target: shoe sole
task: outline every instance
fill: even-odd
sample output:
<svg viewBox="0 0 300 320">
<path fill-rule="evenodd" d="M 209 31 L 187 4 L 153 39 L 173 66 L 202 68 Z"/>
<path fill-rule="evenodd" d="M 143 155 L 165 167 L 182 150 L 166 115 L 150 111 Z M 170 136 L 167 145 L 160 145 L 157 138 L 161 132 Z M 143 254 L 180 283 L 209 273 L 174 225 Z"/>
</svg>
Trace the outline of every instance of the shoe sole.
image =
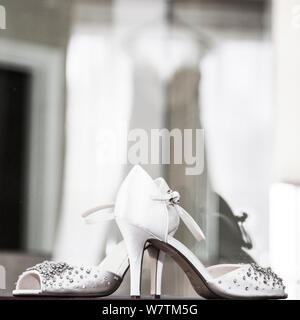
<svg viewBox="0 0 300 320">
<path fill-rule="evenodd" d="M 180 252 L 175 248 L 169 244 L 159 240 L 155 239 L 149 239 L 148 241 L 156 248 L 163 251 L 173 258 L 176 263 L 180 266 L 185 273 L 189 279 L 194 289 L 198 294 L 204 298 L 209 299 L 219 299 L 251 300 L 279 299 L 284 299 L 288 296 L 276 296 L 268 297 L 264 296 L 246 297 L 239 297 L 217 293 L 212 290 L 207 282 L 198 270 L 183 256 L 181 252 Z"/>
</svg>

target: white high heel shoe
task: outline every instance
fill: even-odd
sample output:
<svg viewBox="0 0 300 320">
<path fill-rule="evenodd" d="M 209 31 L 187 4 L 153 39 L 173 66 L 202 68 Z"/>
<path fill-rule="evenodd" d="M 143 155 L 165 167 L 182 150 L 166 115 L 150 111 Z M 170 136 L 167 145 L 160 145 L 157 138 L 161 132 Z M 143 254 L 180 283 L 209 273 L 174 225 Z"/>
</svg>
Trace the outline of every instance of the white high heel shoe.
<svg viewBox="0 0 300 320">
<path fill-rule="evenodd" d="M 160 190 L 149 175 L 139 166 L 135 166 L 128 175 L 121 186 L 116 201 L 115 212 L 116 220 L 125 241 L 130 262 L 131 297 L 140 297 L 141 267 L 145 245 L 149 243 L 158 250 L 171 256 L 184 270 L 196 292 L 203 297 L 213 299 L 217 298 L 226 299 L 281 299 L 287 297 L 282 281 L 270 268 L 265 269 L 253 264 L 225 264 L 217 265 L 206 268 L 190 250 L 168 233 L 170 226 L 170 211 L 175 212 L 182 220 L 194 236 L 199 242 L 205 239 L 204 235 L 200 228 L 190 215 L 179 205 L 179 193 L 171 191 L 165 192 Z"/>
<path fill-rule="evenodd" d="M 63 262 L 44 261 L 44 262 L 27 269 L 18 279 L 13 295 L 18 296 L 106 296 L 115 292 L 119 287 L 127 271 L 130 267 L 125 242 L 121 240 L 98 266 L 72 266 Z M 147 246 L 150 258 L 151 284 L 151 293 L 155 298 L 159 298 L 161 293 L 161 285 L 163 262 L 165 254 L 150 245 Z M 114 203 L 93 208 L 82 215 L 87 223 L 93 223 L 115 219 L 114 213 L 110 212 L 104 212 L 100 215 L 97 214 L 105 209 L 114 209 Z M 173 235 L 177 230 L 179 223 L 179 219 L 174 211 L 170 211 L 170 220 L 171 222 L 169 232 Z M 159 178 L 154 181 L 156 186 L 164 192 L 169 188 L 164 179 Z"/>
</svg>

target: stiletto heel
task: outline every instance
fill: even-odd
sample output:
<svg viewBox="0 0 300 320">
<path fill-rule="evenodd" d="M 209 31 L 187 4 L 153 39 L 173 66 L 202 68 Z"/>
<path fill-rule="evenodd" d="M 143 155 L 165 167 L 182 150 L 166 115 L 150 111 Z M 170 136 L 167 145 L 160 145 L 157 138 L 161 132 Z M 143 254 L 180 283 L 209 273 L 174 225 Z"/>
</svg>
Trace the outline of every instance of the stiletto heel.
<svg viewBox="0 0 300 320">
<path fill-rule="evenodd" d="M 142 230 L 136 227 L 118 219 L 117 218 L 117 223 L 122 234 L 126 245 L 130 266 L 130 294 L 132 298 L 140 298 L 141 292 L 141 286 L 142 266 L 145 247 L 149 235 Z"/>
<path fill-rule="evenodd" d="M 148 251 L 150 259 L 151 283 L 150 291 L 151 295 L 154 299 L 160 299 L 161 295 L 161 290 L 162 278 L 163 266 L 166 253 L 152 246 L 148 246 Z"/>
</svg>

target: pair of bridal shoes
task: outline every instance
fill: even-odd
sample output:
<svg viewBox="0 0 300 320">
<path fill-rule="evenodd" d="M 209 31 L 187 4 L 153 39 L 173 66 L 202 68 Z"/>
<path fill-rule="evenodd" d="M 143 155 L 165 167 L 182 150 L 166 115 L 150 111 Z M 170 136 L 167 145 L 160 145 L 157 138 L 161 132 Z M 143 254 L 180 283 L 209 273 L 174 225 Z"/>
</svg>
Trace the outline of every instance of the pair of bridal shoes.
<svg viewBox="0 0 300 320">
<path fill-rule="evenodd" d="M 113 213 L 103 213 L 103 219 L 115 219 L 124 239 L 110 253 L 98 266 L 74 266 L 61 262 L 46 261 L 26 270 L 18 279 L 13 295 L 48 296 L 106 296 L 115 292 L 120 285 L 128 268 L 130 272 L 130 292 L 132 297 L 141 297 L 141 277 L 144 252 L 148 251 L 151 261 L 151 294 L 156 297 L 161 297 L 161 282 L 164 259 L 167 254 L 183 269 L 195 291 L 201 296 L 208 299 L 283 299 L 287 297 L 282 279 L 275 274 L 270 268 L 263 268 L 254 263 L 248 264 L 222 264 L 205 267 L 199 259 L 184 245 L 173 237 L 180 223 L 183 222 L 198 242 L 204 241 L 205 237 L 199 226 L 189 214 L 179 204 L 180 196 L 178 192 L 171 190 L 163 178 L 153 180 L 144 169 L 139 166 L 134 166 L 123 182 L 117 194 L 115 204 L 98 207 L 87 212 L 83 215 L 85 219 L 97 215 L 103 210 L 113 209 Z"/>
</svg>

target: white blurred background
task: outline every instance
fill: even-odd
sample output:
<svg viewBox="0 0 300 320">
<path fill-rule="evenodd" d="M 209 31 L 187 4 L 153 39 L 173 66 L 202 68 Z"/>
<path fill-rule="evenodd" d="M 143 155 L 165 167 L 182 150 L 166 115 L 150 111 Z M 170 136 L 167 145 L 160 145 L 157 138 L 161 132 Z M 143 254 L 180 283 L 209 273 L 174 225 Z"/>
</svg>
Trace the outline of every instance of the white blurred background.
<svg viewBox="0 0 300 320">
<path fill-rule="evenodd" d="M 83 225 L 79 214 L 93 206 L 114 201 L 118 187 L 131 165 L 117 160 L 126 155 L 127 132 L 138 127 L 146 130 L 166 128 L 192 129 L 205 128 L 205 170 L 200 176 L 185 176 L 183 165 L 144 165 L 154 177 L 165 176 L 172 188 L 181 192 L 183 205 L 201 225 L 208 238 L 207 244 L 199 247 L 182 227 L 177 236 L 188 245 L 208 264 L 226 261 L 256 261 L 264 266 L 271 265 L 285 280 L 290 298 L 299 298 L 300 264 L 299 213 L 300 149 L 300 92 L 298 88 L 300 69 L 300 0 L 153 0 L 8 0 L 2 0 L 7 14 L 7 28 L 0 31 L 0 75 L 2 151 L 0 157 L 1 190 L 0 263 L 10 269 L 7 286 L 11 287 L 17 273 L 32 262 L 50 256 L 73 263 L 98 263 L 121 237 L 113 222 L 92 226 Z M 167 295 L 195 295 L 181 270 L 168 260 L 162 288 Z M 249 217 L 242 224 L 252 241 L 246 238 L 236 217 L 246 211 Z M 118 150 L 110 149 L 112 136 L 118 136 Z M 118 293 L 128 294 L 128 278 Z M 109 159 L 110 164 L 102 164 L 103 157 Z M 15 259 L 22 262 L 16 266 Z"/>
</svg>

